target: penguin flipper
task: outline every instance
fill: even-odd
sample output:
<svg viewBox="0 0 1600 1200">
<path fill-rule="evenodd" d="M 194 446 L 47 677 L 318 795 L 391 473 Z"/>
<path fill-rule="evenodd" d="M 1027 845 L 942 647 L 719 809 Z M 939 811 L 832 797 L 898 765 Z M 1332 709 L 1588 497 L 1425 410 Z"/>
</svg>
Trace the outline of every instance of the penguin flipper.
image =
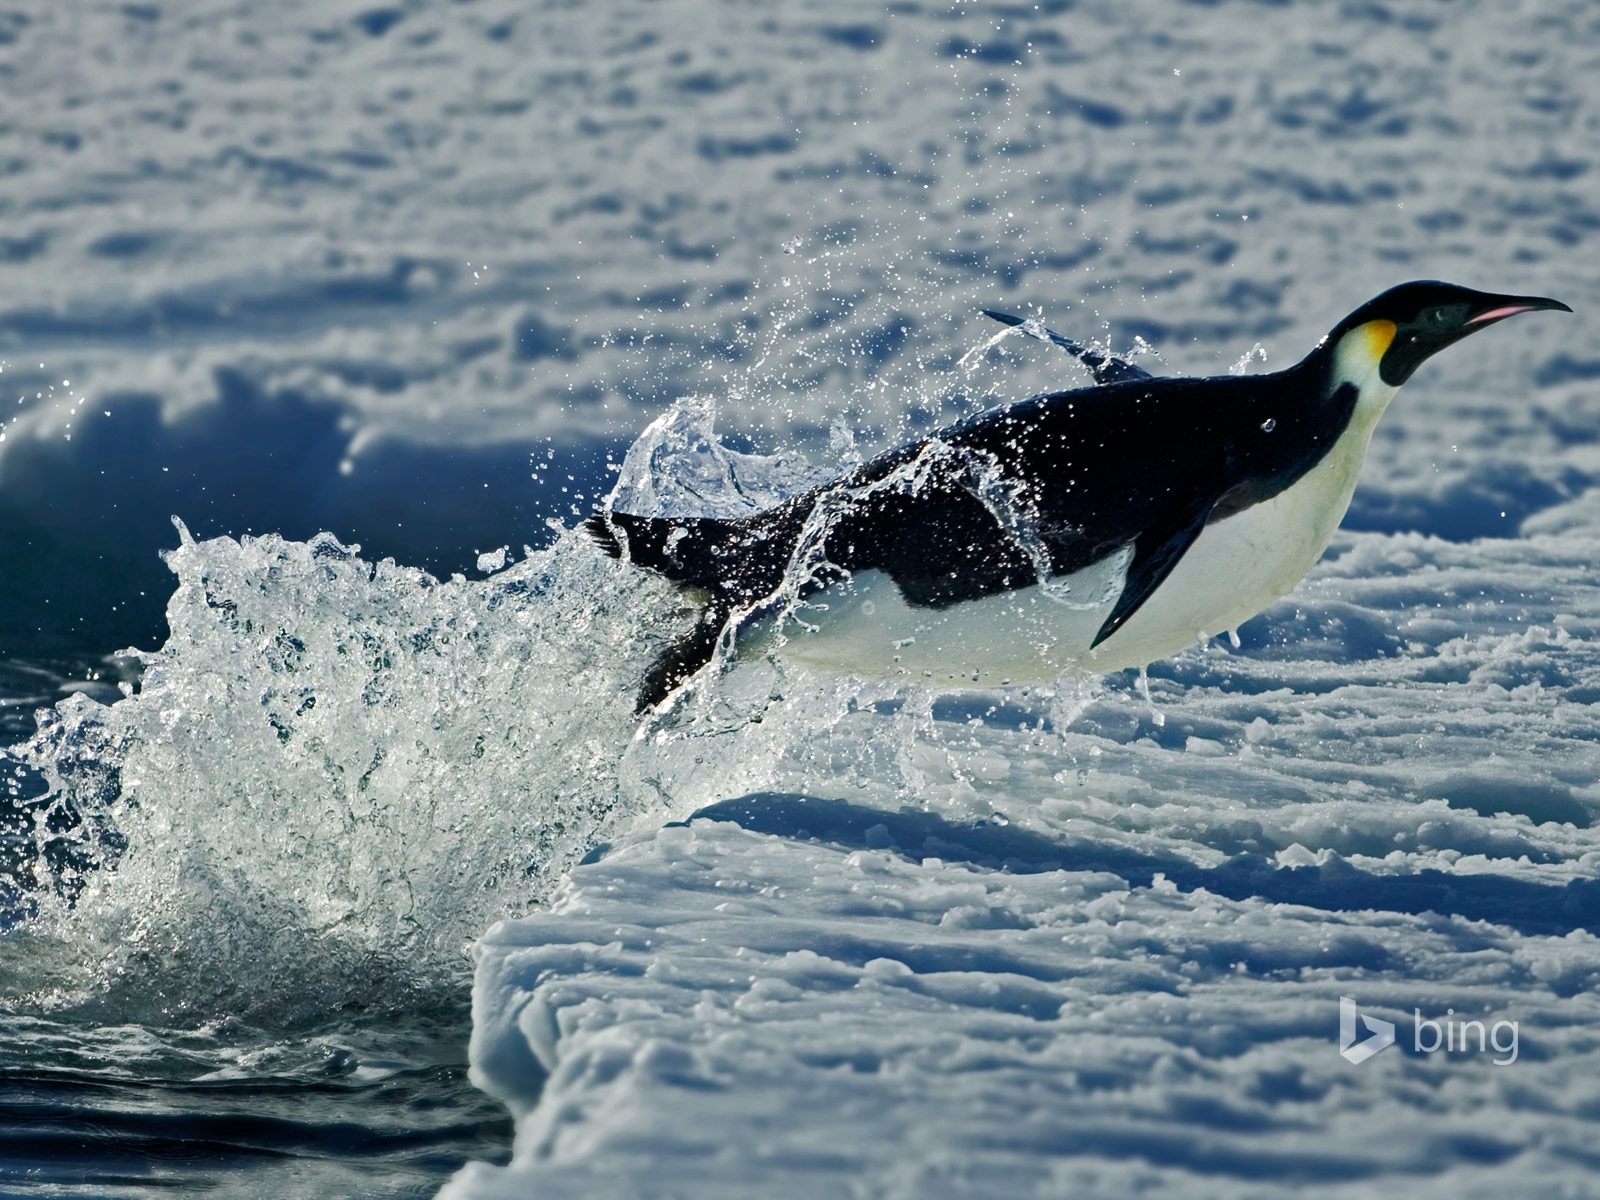
<svg viewBox="0 0 1600 1200">
<path fill-rule="evenodd" d="M 1191 547 L 1205 526 L 1213 504 L 1208 500 L 1182 509 L 1170 519 L 1151 525 L 1135 539 L 1133 556 L 1127 569 L 1122 590 L 1115 605 L 1090 646 L 1098 646 L 1124 625 L 1166 579 L 1178 562 Z"/>
<path fill-rule="evenodd" d="M 981 310 L 983 314 L 1005 325 L 1016 327 L 1029 336 L 1055 344 L 1083 362 L 1089 369 L 1096 383 L 1105 384 L 1152 378 L 1151 374 L 1127 360 L 1090 349 L 1043 326 L 1036 321 L 991 310 Z"/>
<path fill-rule="evenodd" d="M 737 610 L 754 611 L 785 577 L 797 539 L 811 510 L 799 499 L 744 519 L 652 518 L 610 510 L 597 511 L 582 523 L 582 531 L 606 555 L 652 571 L 681 586 L 703 610 L 695 625 L 665 648 L 648 668 L 636 696 L 636 712 L 642 714 L 658 706 L 713 659 L 730 619 Z"/>
<path fill-rule="evenodd" d="M 711 662 L 731 611 L 728 601 L 721 596 L 712 600 L 693 627 L 664 650 L 651 665 L 644 676 L 636 697 L 636 714 L 641 715 L 658 706 L 683 683 Z"/>
</svg>

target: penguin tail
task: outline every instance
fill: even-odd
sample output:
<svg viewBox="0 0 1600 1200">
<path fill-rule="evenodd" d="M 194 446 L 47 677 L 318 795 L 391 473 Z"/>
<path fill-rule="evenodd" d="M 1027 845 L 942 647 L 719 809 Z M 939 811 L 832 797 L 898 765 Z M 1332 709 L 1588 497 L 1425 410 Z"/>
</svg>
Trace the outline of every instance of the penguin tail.
<svg viewBox="0 0 1600 1200">
<path fill-rule="evenodd" d="M 621 535 L 613 522 L 613 514 L 603 511 L 596 511 L 582 523 L 581 528 L 584 534 L 609 557 L 620 560 L 624 553 L 624 545 Z"/>
</svg>

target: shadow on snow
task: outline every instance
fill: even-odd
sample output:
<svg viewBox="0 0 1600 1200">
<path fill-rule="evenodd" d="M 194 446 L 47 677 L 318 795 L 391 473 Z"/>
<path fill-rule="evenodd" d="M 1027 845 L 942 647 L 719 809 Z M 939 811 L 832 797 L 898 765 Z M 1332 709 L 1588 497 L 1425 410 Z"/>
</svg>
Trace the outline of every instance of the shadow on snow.
<svg viewBox="0 0 1600 1200">
<path fill-rule="evenodd" d="M 1407 875 L 1375 874 L 1340 861 L 1318 866 L 1280 867 L 1259 855 L 1239 855 L 1218 866 L 1203 867 L 1171 854 L 1088 842 L 1066 843 L 1011 825 L 953 822 L 935 813 L 906 809 L 895 812 L 798 794 L 755 793 L 702 808 L 695 817 L 735 823 L 750 831 L 859 849 L 885 850 L 915 861 L 930 856 L 1022 874 L 1050 871 L 1107 871 L 1122 877 L 1133 887 L 1150 887 L 1159 875 L 1184 891 L 1202 890 L 1233 900 L 1256 899 L 1335 912 L 1430 913 L 1505 926 L 1527 935 L 1563 936 L 1575 930 L 1600 931 L 1600 880 L 1574 880 L 1564 885 L 1545 884 L 1491 874 L 1453 875 L 1430 869 Z"/>
</svg>

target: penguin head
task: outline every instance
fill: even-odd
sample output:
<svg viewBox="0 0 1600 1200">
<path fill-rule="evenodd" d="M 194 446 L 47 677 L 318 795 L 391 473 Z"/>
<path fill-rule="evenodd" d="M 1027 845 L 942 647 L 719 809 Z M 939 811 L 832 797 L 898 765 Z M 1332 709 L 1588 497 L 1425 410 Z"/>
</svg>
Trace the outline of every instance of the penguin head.
<svg viewBox="0 0 1600 1200">
<path fill-rule="evenodd" d="M 1322 344 L 1331 348 L 1344 369 L 1367 375 L 1375 366 L 1382 383 L 1394 389 L 1407 381 L 1422 362 L 1454 342 L 1511 316 L 1534 310 L 1572 311 L 1567 305 L 1549 298 L 1492 294 L 1438 281 L 1415 281 L 1396 286 L 1363 305 L 1343 320 Z"/>
</svg>

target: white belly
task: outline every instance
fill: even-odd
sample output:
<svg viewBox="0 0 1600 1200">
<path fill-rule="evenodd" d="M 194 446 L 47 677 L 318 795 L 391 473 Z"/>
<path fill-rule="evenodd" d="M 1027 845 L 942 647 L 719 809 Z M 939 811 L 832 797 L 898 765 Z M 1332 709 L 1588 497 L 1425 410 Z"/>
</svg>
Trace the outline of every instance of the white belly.
<svg viewBox="0 0 1600 1200">
<path fill-rule="evenodd" d="M 1312 471 L 1277 496 L 1206 527 L 1159 588 L 1117 632 L 1089 654 L 1081 664 L 1099 672 L 1144 665 L 1236 627 L 1293 590 L 1323 553 L 1348 508 L 1370 432 L 1370 426 L 1362 433 L 1352 429 Z M 1355 437 L 1359 444 L 1345 446 Z"/>
<path fill-rule="evenodd" d="M 1347 509 L 1381 404 L 1363 405 L 1338 443 L 1314 469 L 1281 494 L 1207 527 L 1157 590 L 1113 636 L 1091 651 L 1090 644 L 1119 597 L 1129 552 L 1120 552 L 1071 577 L 938 610 L 908 606 L 890 580 L 877 571 L 861 573 L 814 596 L 801 611 L 780 621 L 768 619 L 739 637 L 741 651 L 768 652 L 816 668 L 862 678 L 961 686 L 1048 683 L 1073 670 L 1104 672 L 1150 663 L 1239 625 L 1293 589 L 1322 553 Z"/>
<path fill-rule="evenodd" d="M 859 572 L 849 581 L 824 590 L 780 624 L 770 618 L 751 630 L 751 641 L 740 638 L 741 653 L 747 645 L 817 669 L 869 679 L 967 686 L 1052 682 L 1081 658 L 1120 592 L 1122 572 L 1130 556 L 1121 553 L 1064 581 L 1021 589 L 941 609 L 910 607 L 889 578 L 879 571 Z"/>
</svg>

